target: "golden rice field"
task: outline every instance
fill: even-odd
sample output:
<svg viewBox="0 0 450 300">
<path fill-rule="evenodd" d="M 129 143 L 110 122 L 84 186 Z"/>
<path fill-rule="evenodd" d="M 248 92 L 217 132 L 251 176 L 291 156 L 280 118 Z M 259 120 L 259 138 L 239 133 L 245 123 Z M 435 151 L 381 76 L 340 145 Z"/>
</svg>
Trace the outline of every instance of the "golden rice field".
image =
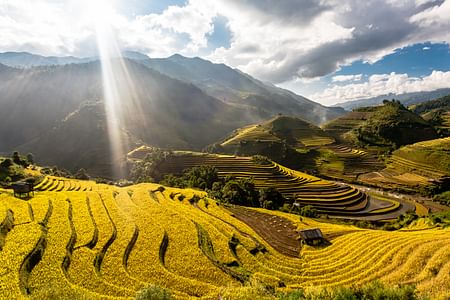
<svg viewBox="0 0 450 300">
<path fill-rule="evenodd" d="M 450 175 L 450 162 L 449 158 L 450 138 L 446 138 L 436 139 L 417 143 L 405 146 L 393 152 L 390 158 L 386 169 L 378 172 L 367 173 L 359 177 L 361 181 L 366 183 L 390 187 L 400 187 L 415 190 L 419 187 L 430 185 L 434 181 L 438 181 Z"/>
<path fill-rule="evenodd" d="M 35 196 L 28 200 L 15 199 L 9 190 L 0 190 L 0 299 L 46 299 L 50 298 L 125 299 L 134 297 L 136 291 L 149 284 L 156 284 L 170 289 L 177 299 L 218 299 L 219 295 L 226 299 L 239 299 L 248 293 L 248 283 L 257 281 L 272 287 L 276 291 L 286 291 L 299 288 L 361 285 L 377 279 L 389 285 L 414 283 L 421 294 L 428 295 L 433 299 L 446 299 L 450 294 L 450 230 L 430 227 L 421 221 L 413 227 L 395 232 L 360 229 L 352 226 L 332 224 L 279 212 L 248 208 L 246 213 L 252 216 L 253 227 L 233 216 L 230 210 L 207 198 L 203 192 L 186 189 L 165 188 L 155 184 L 142 184 L 121 188 L 91 182 L 52 177 L 47 177 L 38 187 Z M 298 246 L 298 251 L 286 256 L 272 246 L 284 247 L 280 236 L 295 245 L 294 229 L 319 227 L 330 242 L 326 247 Z M 201 199 L 196 204 L 192 199 L 195 194 Z"/>
<path fill-rule="evenodd" d="M 159 165 L 159 171 L 163 174 L 181 174 L 184 169 L 205 165 L 216 166 L 220 177 L 232 176 L 242 178 L 252 179 L 257 188 L 275 187 L 286 198 L 301 205 L 311 205 L 320 213 L 335 217 L 375 221 L 380 220 L 394 219 L 409 210 L 414 210 L 414 206 L 404 202 L 394 207 L 390 201 L 376 199 L 357 189 L 349 186 L 332 182 L 298 171 L 290 169 L 273 162 L 266 165 L 260 165 L 252 161 L 251 157 L 225 156 L 207 154 L 199 155 L 192 153 L 184 153 L 171 156 Z"/>
</svg>

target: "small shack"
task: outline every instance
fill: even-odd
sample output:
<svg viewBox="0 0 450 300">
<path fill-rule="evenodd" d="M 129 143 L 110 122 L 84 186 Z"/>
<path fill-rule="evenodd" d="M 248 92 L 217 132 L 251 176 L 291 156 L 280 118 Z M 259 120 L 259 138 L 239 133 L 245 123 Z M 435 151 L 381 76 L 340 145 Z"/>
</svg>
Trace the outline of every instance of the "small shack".
<svg viewBox="0 0 450 300">
<path fill-rule="evenodd" d="M 311 245 L 322 244 L 325 240 L 324 236 L 319 228 L 311 228 L 309 229 L 300 230 L 299 232 L 301 241 L 307 244 L 307 245 Z"/>
<path fill-rule="evenodd" d="M 32 192 L 34 196 L 34 186 L 32 183 L 22 182 L 18 182 L 16 183 L 11 184 L 11 189 L 13 189 L 14 193 L 14 197 L 30 197 L 30 195 Z"/>
</svg>

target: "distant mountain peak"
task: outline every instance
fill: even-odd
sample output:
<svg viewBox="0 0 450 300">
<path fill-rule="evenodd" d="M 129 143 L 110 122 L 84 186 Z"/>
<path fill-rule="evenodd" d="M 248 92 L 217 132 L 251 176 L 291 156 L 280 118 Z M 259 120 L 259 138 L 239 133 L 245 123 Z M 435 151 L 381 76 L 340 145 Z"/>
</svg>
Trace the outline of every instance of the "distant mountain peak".
<svg viewBox="0 0 450 300">
<path fill-rule="evenodd" d="M 131 51 L 127 50 L 122 52 L 122 56 L 129 59 L 142 60 L 149 59 L 149 56 L 146 55 L 140 52 L 135 51 Z"/>
</svg>

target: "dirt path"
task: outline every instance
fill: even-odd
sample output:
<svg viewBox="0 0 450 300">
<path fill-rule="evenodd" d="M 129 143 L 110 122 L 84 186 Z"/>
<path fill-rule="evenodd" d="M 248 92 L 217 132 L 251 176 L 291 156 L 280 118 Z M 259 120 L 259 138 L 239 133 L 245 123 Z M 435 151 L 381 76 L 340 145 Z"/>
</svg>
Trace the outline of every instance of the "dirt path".
<svg viewBox="0 0 450 300">
<path fill-rule="evenodd" d="M 269 244 L 277 251 L 285 255 L 293 257 L 299 257 L 300 248 L 300 242 L 297 238 L 298 234 L 296 231 L 296 226 L 290 221 L 284 218 L 277 216 L 259 212 L 243 207 L 236 206 L 226 208 L 233 213 L 233 216 L 242 221 L 248 225 Z"/>
</svg>

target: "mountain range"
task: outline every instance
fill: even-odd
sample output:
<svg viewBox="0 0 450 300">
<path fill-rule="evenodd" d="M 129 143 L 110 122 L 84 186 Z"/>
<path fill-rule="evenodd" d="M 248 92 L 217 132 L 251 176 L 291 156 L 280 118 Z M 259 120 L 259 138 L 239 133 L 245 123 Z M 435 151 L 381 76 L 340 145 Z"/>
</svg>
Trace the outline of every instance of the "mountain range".
<svg viewBox="0 0 450 300">
<path fill-rule="evenodd" d="M 347 110 L 351 110 L 363 107 L 382 105 L 383 100 L 390 100 L 394 99 L 399 101 L 406 106 L 408 106 L 436 99 L 450 94 L 450 88 L 445 88 L 432 91 L 416 92 L 397 94 L 391 93 L 369 98 L 354 100 L 336 104 L 335 103 L 334 107 L 341 107 Z"/>
<path fill-rule="evenodd" d="M 237 128 L 267 119 L 278 114 L 294 115 L 317 124 L 330 120 L 344 113 L 343 109 L 326 107 L 291 92 L 262 82 L 240 71 L 221 64 L 215 64 L 199 58 L 189 58 L 177 55 L 162 59 L 152 59 L 139 53 L 125 52 L 123 60 L 111 59 L 111 65 L 125 67 L 128 78 L 120 78 L 132 83 L 132 95 L 122 96 L 118 107 L 125 117 L 119 132 L 128 150 L 143 144 L 166 148 L 198 150 L 221 139 Z M 72 171 L 82 167 L 95 175 L 107 176 L 112 160 L 104 153 L 109 153 L 108 133 L 104 97 L 104 83 L 102 79 L 102 66 L 98 58 L 46 57 L 25 53 L 9 53 L 0 54 L 0 121 L 0 152 L 9 153 L 15 150 L 34 153 L 39 163 L 64 167 Z"/>
</svg>

